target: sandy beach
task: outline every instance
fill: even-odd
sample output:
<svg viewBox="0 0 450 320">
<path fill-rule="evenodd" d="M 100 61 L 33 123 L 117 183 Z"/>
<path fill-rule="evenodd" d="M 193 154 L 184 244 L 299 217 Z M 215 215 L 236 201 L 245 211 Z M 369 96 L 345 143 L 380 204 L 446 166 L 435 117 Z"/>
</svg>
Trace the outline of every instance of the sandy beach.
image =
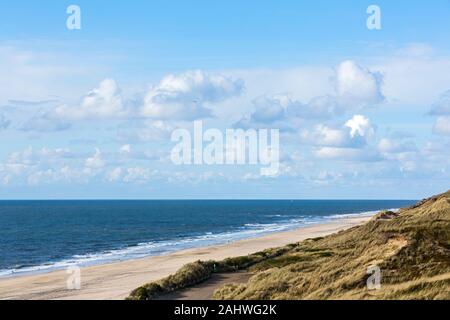
<svg viewBox="0 0 450 320">
<path fill-rule="evenodd" d="M 0 279 L 0 299 L 63 300 L 61 299 L 80 300 L 119 300 L 127 297 L 130 291 L 150 281 L 156 280 L 174 273 L 183 265 L 198 260 L 207 260 L 212 259 L 219 260 L 229 257 L 246 255 L 268 248 L 281 246 L 307 239 L 331 234 L 366 222 L 371 217 L 355 217 L 336 220 L 331 222 L 303 227 L 293 231 L 276 233 L 257 238 L 233 242 L 228 244 L 180 251 L 166 255 L 150 257 L 136 260 L 86 267 L 81 269 L 81 290 L 68 290 L 65 285 L 69 276 L 65 270 L 49 272 L 45 274 L 29 275 Z"/>
</svg>

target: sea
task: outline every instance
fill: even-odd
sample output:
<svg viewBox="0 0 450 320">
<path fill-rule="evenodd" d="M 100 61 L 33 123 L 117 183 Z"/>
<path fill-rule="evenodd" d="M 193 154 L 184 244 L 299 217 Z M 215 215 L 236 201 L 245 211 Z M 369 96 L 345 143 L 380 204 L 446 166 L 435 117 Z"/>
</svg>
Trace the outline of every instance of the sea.
<svg viewBox="0 0 450 320">
<path fill-rule="evenodd" d="M 39 273 L 66 268 L 70 266 L 86 266 L 134 259 L 165 254 L 184 249 L 229 243 L 238 240 L 252 238 L 276 232 L 292 230 L 304 226 L 321 223 L 354 216 L 370 216 L 381 210 L 388 209 L 392 210 L 412 205 L 416 200 L 217 200 L 112 200 L 82 201 L 68 200 L 66 201 L 0 201 L 0 277 L 8 277 L 26 274 Z"/>
</svg>

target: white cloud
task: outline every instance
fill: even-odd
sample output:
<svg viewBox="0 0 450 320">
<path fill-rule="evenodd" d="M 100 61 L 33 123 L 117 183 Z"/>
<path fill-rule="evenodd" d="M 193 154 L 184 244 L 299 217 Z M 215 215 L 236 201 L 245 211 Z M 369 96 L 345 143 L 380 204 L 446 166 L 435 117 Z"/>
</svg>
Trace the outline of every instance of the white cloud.
<svg viewBox="0 0 450 320">
<path fill-rule="evenodd" d="M 236 125 L 243 127 L 255 127 L 261 124 L 276 124 L 282 127 L 287 128 L 295 126 L 296 120 L 301 119 L 309 120 L 316 119 L 328 119 L 367 107 L 371 107 L 379 104 L 385 101 L 381 88 L 383 78 L 381 74 L 369 71 L 368 69 L 359 66 L 354 62 L 349 60 L 343 62 L 336 67 L 332 81 L 335 87 L 335 93 L 322 95 L 314 97 L 305 103 L 295 99 L 288 93 L 271 95 L 261 97 L 253 101 L 253 111 L 248 115 L 243 117 Z"/>
<path fill-rule="evenodd" d="M 318 124 L 320 125 L 315 126 L 312 132 L 306 130 L 301 133 L 301 137 L 303 141 L 308 141 L 313 144 L 323 146 L 345 146 L 348 142 L 349 138 L 348 133 L 340 129 L 334 129 L 322 124 Z"/>
<path fill-rule="evenodd" d="M 447 117 L 443 116 L 442 117 L 438 117 L 434 125 L 433 129 L 433 133 L 437 135 L 441 135 L 450 136 L 450 116 Z"/>
<path fill-rule="evenodd" d="M 252 104 L 255 110 L 248 115 L 244 115 L 234 126 L 240 128 L 248 128 L 267 127 L 268 125 L 275 126 L 279 128 L 289 128 L 291 125 L 287 119 L 287 112 L 291 105 L 296 102 L 292 100 L 290 96 L 285 94 L 278 94 L 271 96 L 261 96 L 253 100 Z"/>
<path fill-rule="evenodd" d="M 18 128 L 23 131 L 49 132 L 61 131 L 69 129 L 71 126 L 71 124 L 67 122 L 60 119 L 54 117 L 51 112 L 43 111 L 44 112 L 39 112 L 31 118 L 29 119 Z"/>
<path fill-rule="evenodd" d="M 332 183 L 335 183 L 343 178 L 343 174 L 329 171 L 321 171 L 316 175 L 311 177 L 312 182 L 319 185 L 328 185 Z"/>
<path fill-rule="evenodd" d="M 111 182 L 115 182 L 120 180 L 122 176 L 123 171 L 122 168 L 118 167 L 109 171 L 106 175 L 107 180 Z"/>
<path fill-rule="evenodd" d="M 439 97 L 438 101 L 433 104 L 431 110 L 429 114 L 433 116 L 438 116 L 433 127 L 433 133 L 437 135 L 450 136 L 450 90 L 448 90 Z"/>
<path fill-rule="evenodd" d="M 22 164 L 28 166 L 36 165 L 42 163 L 51 164 L 66 159 L 70 159 L 75 157 L 68 148 L 58 148 L 54 149 L 46 148 L 45 147 L 37 150 L 35 150 L 30 146 L 24 150 L 10 153 L 7 159 L 6 163 L 11 164 Z"/>
<path fill-rule="evenodd" d="M 7 184 L 15 182 L 20 184 L 22 183 L 34 185 L 42 183 L 59 182 L 64 181 L 68 182 L 73 181 L 86 181 L 87 175 L 79 168 L 72 168 L 66 164 L 70 161 L 77 161 L 78 157 L 66 148 L 58 148 L 54 149 L 48 148 L 43 148 L 35 150 L 30 146 L 24 150 L 10 153 L 5 162 L 0 164 L 0 180 Z"/>
<path fill-rule="evenodd" d="M 393 140 L 395 139 L 392 139 L 384 138 L 379 141 L 378 145 L 378 149 L 381 153 L 388 154 L 394 154 L 410 152 L 414 152 L 418 151 L 416 146 L 413 142 Z"/>
<path fill-rule="evenodd" d="M 37 185 L 50 180 L 54 180 L 55 175 L 52 169 L 48 169 L 44 171 L 40 171 L 32 172 L 27 178 L 27 183 L 30 185 Z"/>
<path fill-rule="evenodd" d="M 149 90 L 144 99 L 144 105 L 141 112 L 143 116 L 161 120 L 189 120 L 210 117 L 212 112 L 206 104 L 220 102 L 232 97 L 240 95 L 243 92 L 244 84 L 242 80 L 237 80 L 217 74 L 211 74 L 201 71 L 192 71 L 177 75 L 169 75 L 162 79 L 160 83 Z"/>
<path fill-rule="evenodd" d="M 303 103 L 294 99 L 288 94 L 277 94 L 270 96 L 262 96 L 252 101 L 254 110 L 248 115 L 243 116 L 234 126 L 244 128 L 258 127 L 270 125 L 286 129 L 294 129 L 299 121 L 303 120 L 324 119 L 328 119 L 343 113 L 337 103 L 335 98 L 331 96 L 324 96 L 316 97 L 307 103 Z"/>
<path fill-rule="evenodd" d="M 325 95 L 312 98 L 307 104 L 303 105 L 297 103 L 296 105 L 292 105 L 289 110 L 291 114 L 301 118 L 308 119 L 322 119 L 331 118 L 345 113 L 345 109 L 340 105 L 335 97 L 330 95 Z"/>
<path fill-rule="evenodd" d="M 381 91 L 382 75 L 379 73 L 371 71 L 358 65 L 353 61 L 347 60 L 337 66 L 334 80 L 337 94 L 340 104 L 349 106 L 350 107 L 366 107 L 378 104 L 386 100 Z"/>
<path fill-rule="evenodd" d="M 316 157 L 326 159 L 338 159 L 342 158 L 349 159 L 355 158 L 356 159 L 359 154 L 359 150 L 356 149 L 346 148 L 326 147 L 322 147 L 317 149 L 314 151 Z"/>
<path fill-rule="evenodd" d="M 390 104 L 394 103 L 399 107 L 403 107 L 410 111 L 412 107 L 422 109 L 424 105 L 429 104 L 437 96 L 448 89 L 448 85 L 450 82 L 450 73 L 445 71 L 450 69 L 450 60 L 448 56 L 442 55 L 437 55 L 423 56 L 419 51 L 428 51 L 418 48 L 412 50 L 419 54 L 407 54 L 399 56 L 386 56 L 377 58 L 373 68 L 382 72 L 383 76 L 383 94 L 387 97 Z M 430 54 L 431 52 L 425 53 Z"/>
<path fill-rule="evenodd" d="M 300 132 L 301 141 L 318 146 L 334 147 L 339 148 L 360 148 L 365 146 L 373 137 L 375 133 L 375 129 L 368 118 L 360 115 L 355 115 L 341 127 L 337 128 L 333 128 L 323 124 L 316 125 L 312 130 L 304 130 Z"/>
<path fill-rule="evenodd" d="M 132 149 L 131 146 L 132 145 L 127 144 L 122 146 L 121 145 L 119 152 L 121 153 L 119 154 L 125 155 L 130 154 Z"/>
<path fill-rule="evenodd" d="M 375 129 L 373 125 L 371 123 L 369 119 L 362 115 L 354 115 L 351 119 L 346 122 L 345 126 L 349 128 L 350 128 L 350 135 L 353 139 L 357 136 L 363 137 L 367 139 L 368 139 L 372 138 L 375 134 Z"/>
<path fill-rule="evenodd" d="M 312 130 L 302 130 L 300 133 L 300 138 L 301 142 L 302 142 L 317 146 L 337 147 L 339 148 L 348 147 L 357 148 L 361 147 L 365 145 L 365 140 L 358 136 L 354 138 L 350 136 L 350 132 L 348 128 L 332 128 L 324 124 L 320 124 L 315 126 Z"/>
<path fill-rule="evenodd" d="M 136 122 L 131 125 L 119 126 L 117 133 L 117 138 L 119 141 L 128 142 L 130 141 L 135 142 L 146 142 L 164 140 L 168 140 L 175 127 L 166 121 L 156 120 L 146 120 L 142 122 Z"/>
<path fill-rule="evenodd" d="M 292 102 L 288 96 L 284 95 L 274 95 L 276 96 L 269 97 L 265 96 L 257 98 L 253 102 L 256 110 L 251 116 L 251 121 L 259 123 L 270 123 L 276 121 L 283 120 L 286 115 L 286 109 Z"/>
<path fill-rule="evenodd" d="M 85 119 L 109 119 L 120 118 L 128 115 L 129 111 L 126 109 L 120 89 L 114 79 L 104 79 L 99 85 L 99 87 L 94 89 L 84 96 L 79 106 L 71 107 L 65 106 L 65 105 L 57 107 L 54 112 L 56 117 L 67 119 L 72 119 L 76 120 Z"/>
<path fill-rule="evenodd" d="M 358 162 L 359 161 L 369 162 L 373 161 L 377 161 L 381 160 L 380 155 L 375 151 L 369 148 L 366 149 L 348 148 L 324 147 L 315 149 L 313 153 L 317 158 L 326 159 L 330 159 L 352 161 Z"/>
<path fill-rule="evenodd" d="M 123 178 L 123 182 L 130 183 L 135 183 L 139 184 L 146 183 L 158 172 L 156 171 L 148 168 L 138 167 L 130 167 L 132 168 L 127 168 L 125 174 Z"/>
<path fill-rule="evenodd" d="M 85 163 L 85 167 L 91 169 L 99 169 L 103 168 L 106 164 L 106 163 L 103 159 L 101 151 L 97 148 L 93 156 L 86 159 Z"/>
</svg>

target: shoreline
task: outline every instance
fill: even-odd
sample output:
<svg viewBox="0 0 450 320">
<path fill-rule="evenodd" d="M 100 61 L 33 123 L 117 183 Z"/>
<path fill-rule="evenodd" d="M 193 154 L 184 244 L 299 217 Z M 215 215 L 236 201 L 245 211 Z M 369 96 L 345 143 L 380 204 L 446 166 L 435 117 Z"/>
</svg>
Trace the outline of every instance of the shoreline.
<svg viewBox="0 0 450 320">
<path fill-rule="evenodd" d="M 61 270 L 65 270 L 70 267 L 75 266 L 82 268 L 101 265 L 137 260 L 150 257 L 160 256 L 191 249 L 223 245 L 239 241 L 263 237 L 272 234 L 296 230 L 308 226 L 324 224 L 338 220 L 348 218 L 372 216 L 381 210 L 367 211 L 359 213 L 338 214 L 327 216 L 319 217 L 309 220 L 283 220 L 269 224 L 261 224 L 251 225 L 254 229 L 247 225 L 237 232 L 237 230 L 215 233 L 207 233 L 177 240 L 175 239 L 170 239 L 159 242 L 143 242 L 129 247 L 78 255 L 60 260 L 52 261 L 38 265 L 15 269 L 0 269 L 0 280 L 25 276 L 39 275 Z M 396 211 L 399 209 L 386 209 L 385 210 Z"/>
<path fill-rule="evenodd" d="M 0 278 L 0 299 L 20 299 L 43 300 L 62 299 L 77 300 L 81 299 L 94 300 L 120 300 L 126 298 L 130 291 L 148 282 L 162 278 L 174 273 L 185 264 L 198 260 L 221 260 L 229 257 L 242 256 L 273 247 L 277 247 L 301 241 L 306 239 L 328 235 L 363 223 L 371 219 L 372 215 L 341 218 L 334 220 L 301 227 L 293 230 L 272 233 L 257 237 L 235 241 L 228 243 L 181 250 L 157 256 L 153 256 L 132 260 L 95 265 L 81 268 L 81 290 L 67 290 L 66 282 L 70 275 L 64 270 L 57 270 L 44 273 L 19 275 L 11 277 Z"/>
</svg>

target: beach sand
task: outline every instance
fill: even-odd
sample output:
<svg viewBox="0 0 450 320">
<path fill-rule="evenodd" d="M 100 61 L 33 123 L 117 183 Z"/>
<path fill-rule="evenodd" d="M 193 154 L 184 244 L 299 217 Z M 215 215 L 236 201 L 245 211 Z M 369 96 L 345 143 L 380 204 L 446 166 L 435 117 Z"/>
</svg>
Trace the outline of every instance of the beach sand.
<svg viewBox="0 0 450 320">
<path fill-rule="evenodd" d="M 371 217 L 354 217 L 336 220 L 331 222 L 303 227 L 296 230 L 271 234 L 257 238 L 238 241 L 227 244 L 179 251 L 174 253 L 135 260 L 87 267 L 81 269 L 81 290 L 67 290 L 66 281 L 70 275 L 64 270 L 51 272 L 43 274 L 18 276 L 19 277 L 0 279 L 0 299 L 63 300 L 117 300 L 126 298 L 132 290 L 148 282 L 162 278 L 174 273 L 184 264 L 200 260 L 220 260 L 230 257 L 246 255 L 269 248 L 282 246 L 310 238 L 318 237 L 334 233 L 367 222 Z"/>
</svg>

